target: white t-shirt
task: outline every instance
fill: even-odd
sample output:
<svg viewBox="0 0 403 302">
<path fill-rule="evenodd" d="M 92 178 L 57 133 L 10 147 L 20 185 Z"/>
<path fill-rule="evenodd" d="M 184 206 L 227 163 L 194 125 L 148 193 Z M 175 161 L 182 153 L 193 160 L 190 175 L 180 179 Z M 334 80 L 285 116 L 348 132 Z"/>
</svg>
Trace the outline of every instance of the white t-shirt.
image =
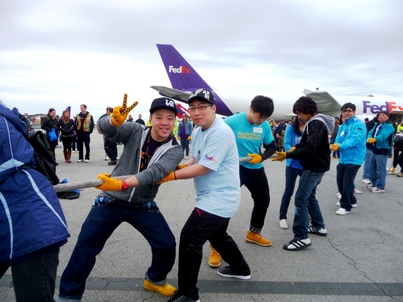
<svg viewBox="0 0 403 302">
<path fill-rule="evenodd" d="M 220 117 L 216 117 L 215 121 L 210 128 L 204 131 L 199 127 L 194 130 L 192 136 L 193 156 L 195 159 L 195 164 L 200 164 L 212 171 L 194 178 L 194 182 L 196 191 L 196 207 L 215 215 L 226 218 L 232 217 L 238 209 L 240 201 L 239 159 L 234 135 L 231 129 L 224 122 Z"/>
</svg>

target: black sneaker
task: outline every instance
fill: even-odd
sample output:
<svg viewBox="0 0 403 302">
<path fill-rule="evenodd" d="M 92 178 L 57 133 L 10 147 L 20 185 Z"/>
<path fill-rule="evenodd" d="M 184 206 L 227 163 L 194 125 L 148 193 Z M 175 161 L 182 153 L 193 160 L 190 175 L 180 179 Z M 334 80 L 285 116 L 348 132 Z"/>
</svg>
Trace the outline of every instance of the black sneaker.
<svg viewBox="0 0 403 302">
<path fill-rule="evenodd" d="M 289 243 L 284 245 L 283 247 L 285 250 L 294 251 L 304 249 L 310 246 L 311 246 L 311 242 L 309 238 L 305 238 L 307 239 L 302 239 L 300 240 L 294 239 L 289 242 Z"/>
<path fill-rule="evenodd" d="M 200 302 L 200 299 L 198 299 L 196 300 L 178 293 L 176 292 L 174 296 L 170 298 L 167 302 Z"/>
<path fill-rule="evenodd" d="M 112 160 L 108 162 L 108 165 L 116 165 L 117 163 L 117 161 L 116 160 Z"/>
<path fill-rule="evenodd" d="M 246 273 L 235 273 L 231 270 L 230 266 L 225 266 L 223 269 L 217 270 L 217 274 L 224 277 L 232 278 L 236 278 L 240 279 L 247 280 L 251 278 L 250 272 Z"/>
</svg>

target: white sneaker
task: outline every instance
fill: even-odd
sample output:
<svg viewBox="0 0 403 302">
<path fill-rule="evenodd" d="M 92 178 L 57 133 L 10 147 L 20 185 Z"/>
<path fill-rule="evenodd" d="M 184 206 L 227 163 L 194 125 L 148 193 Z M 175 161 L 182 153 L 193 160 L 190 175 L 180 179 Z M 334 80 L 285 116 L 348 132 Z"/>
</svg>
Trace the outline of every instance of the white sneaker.
<svg viewBox="0 0 403 302">
<path fill-rule="evenodd" d="M 109 159 L 109 157 L 107 155 L 105 158 L 105 161 L 108 161 Z"/>
<path fill-rule="evenodd" d="M 370 182 L 367 186 L 368 189 L 371 190 L 373 190 L 371 189 L 375 186 L 371 183 Z"/>
<path fill-rule="evenodd" d="M 373 187 L 371 191 L 373 193 L 383 193 L 386 191 L 381 189 L 380 189 L 376 187 Z"/>
<path fill-rule="evenodd" d="M 367 179 L 362 179 L 362 182 L 366 184 L 370 184 L 372 182 L 370 180 L 366 178 Z"/>
<path fill-rule="evenodd" d="M 354 188 L 354 193 L 358 194 L 362 194 L 362 191 L 358 190 L 359 189 Z"/>
<path fill-rule="evenodd" d="M 91 161 L 89 159 L 85 159 L 85 163 L 89 163 Z"/>
<path fill-rule="evenodd" d="M 280 222 L 280 228 L 284 229 L 288 229 L 288 225 L 286 219 L 281 219 Z"/>
<path fill-rule="evenodd" d="M 82 163 L 84 161 L 82 159 L 78 159 L 77 162 L 78 163 Z"/>
<path fill-rule="evenodd" d="M 354 208 L 357 208 L 357 203 L 351 205 L 353 209 Z M 336 205 L 339 206 L 340 206 L 340 202 L 337 202 Z"/>
<path fill-rule="evenodd" d="M 341 193 L 339 192 L 337 192 L 336 195 L 338 199 L 341 199 Z"/>
<path fill-rule="evenodd" d="M 351 213 L 351 211 L 347 211 L 347 210 L 343 208 L 338 208 L 340 209 L 336 211 L 336 214 L 339 215 L 346 215 Z"/>
</svg>

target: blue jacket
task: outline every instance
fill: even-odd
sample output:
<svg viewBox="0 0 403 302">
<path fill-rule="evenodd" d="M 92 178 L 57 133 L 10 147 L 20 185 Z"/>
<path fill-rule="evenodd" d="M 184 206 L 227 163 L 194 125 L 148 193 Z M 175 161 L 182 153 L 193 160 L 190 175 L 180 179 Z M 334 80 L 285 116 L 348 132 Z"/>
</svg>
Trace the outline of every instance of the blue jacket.
<svg viewBox="0 0 403 302">
<path fill-rule="evenodd" d="M 0 262 L 13 263 L 19 263 L 16 259 L 29 258 L 31 254 L 36 254 L 53 246 L 62 245 L 70 235 L 68 231 L 64 215 L 59 201 L 51 183 L 41 174 L 33 169 L 22 169 L 23 165 L 35 166 L 34 150 L 26 139 L 27 129 L 26 125 L 18 119 L 18 110 L 12 111 L 0 104 L 0 154 Z"/>
<path fill-rule="evenodd" d="M 284 141 L 284 148 L 287 153 L 288 151 L 295 145 L 300 143 L 302 136 L 303 135 L 298 135 L 295 131 L 293 125 L 289 125 L 286 129 Z M 302 170 L 302 167 L 298 159 L 287 158 L 286 161 L 286 166 Z"/>
<path fill-rule="evenodd" d="M 366 153 L 366 138 L 367 132 L 365 124 L 357 117 L 355 116 L 351 118 L 346 120 L 339 128 L 336 138 L 335 143 L 339 144 L 340 156 L 340 163 L 345 164 L 352 164 L 361 166 L 365 159 Z"/>
<path fill-rule="evenodd" d="M 385 153 L 385 155 L 389 155 L 393 145 L 394 128 L 390 121 L 389 120 L 385 122 L 380 124 L 380 128 L 376 131 L 379 125 L 379 122 L 375 122 L 375 124 L 368 134 L 367 138 L 372 138 L 372 137 L 376 139 L 376 141 L 373 145 L 373 152 L 377 154 L 381 153 Z M 386 149 L 387 150 L 382 150 L 382 149 Z"/>
<path fill-rule="evenodd" d="M 190 136 L 191 135 L 193 130 L 192 123 L 190 120 L 186 120 L 188 121 L 185 123 L 181 120 L 178 127 L 177 137 L 180 137 L 181 133 L 181 129 L 184 125 L 185 127 L 185 134 L 186 136 Z"/>
</svg>

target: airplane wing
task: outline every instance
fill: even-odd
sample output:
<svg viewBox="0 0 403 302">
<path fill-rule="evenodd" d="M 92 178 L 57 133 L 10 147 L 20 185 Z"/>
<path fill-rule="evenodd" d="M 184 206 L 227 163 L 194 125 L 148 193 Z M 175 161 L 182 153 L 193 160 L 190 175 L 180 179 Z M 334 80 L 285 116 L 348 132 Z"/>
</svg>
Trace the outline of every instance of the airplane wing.
<svg viewBox="0 0 403 302">
<path fill-rule="evenodd" d="M 152 88 L 158 91 L 161 95 L 169 97 L 186 103 L 190 96 L 191 92 L 183 91 L 171 88 L 164 86 L 149 86 Z"/>
<path fill-rule="evenodd" d="M 318 112 L 332 116 L 334 112 L 340 112 L 341 108 L 341 106 L 328 92 L 324 91 L 311 91 L 307 89 L 304 89 L 303 93 L 307 96 L 311 97 L 316 103 L 317 105 Z"/>
</svg>

